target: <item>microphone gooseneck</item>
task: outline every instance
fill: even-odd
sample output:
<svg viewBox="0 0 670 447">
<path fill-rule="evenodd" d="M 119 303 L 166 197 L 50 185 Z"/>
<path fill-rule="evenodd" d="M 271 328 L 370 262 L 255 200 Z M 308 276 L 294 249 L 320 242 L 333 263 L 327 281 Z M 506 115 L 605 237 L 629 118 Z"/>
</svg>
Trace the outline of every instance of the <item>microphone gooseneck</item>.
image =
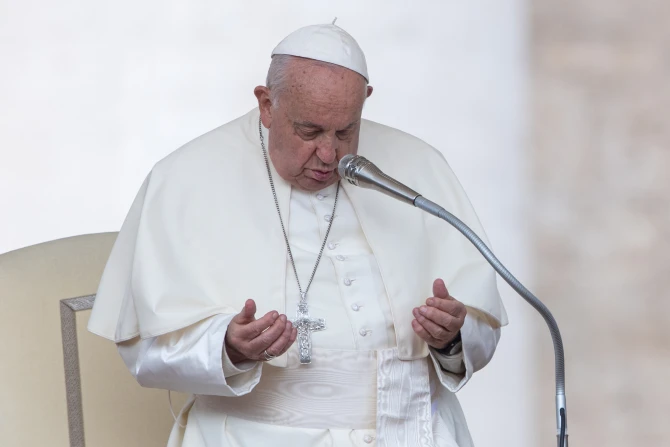
<svg viewBox="0 0 670 447">
<path fill-rule="evenodd" d="M 341 178 L 356 186 L 376 190 L 406 203 L 410 204 L 446 221 L 464 235 L 477 249 L 500 276 L 520 295 L 534 308 L 541 314 L 549 328 L 554 346 L 555 360 L 556 406 L 557 440 L 558 447 L 568 447 L 567 424 L 567 408 L 565 392 L 565 375 L 564 350 L 561 335 L 557 324 L 553 316 L 547 307 L 519 281 L 509 272 L 488 247 L 466 224 L 437 204 L 425 198 L 415 191 L 385 174 L 380 169 L 367 159 L 361 156 L 350 154 L 341 159 L 338 166 L 338 171 Z"/>
</svg>

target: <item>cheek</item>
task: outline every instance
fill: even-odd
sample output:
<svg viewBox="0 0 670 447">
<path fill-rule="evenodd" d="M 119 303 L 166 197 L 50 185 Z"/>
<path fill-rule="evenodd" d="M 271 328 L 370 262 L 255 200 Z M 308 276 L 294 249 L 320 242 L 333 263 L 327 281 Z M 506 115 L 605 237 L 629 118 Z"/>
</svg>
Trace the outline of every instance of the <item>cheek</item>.
<svg viewBox="0 0 670 447">
<path fill-rule="evenodd" d="M 350 152 L 353 153 L 357 153 L 358 149 L 360 135 L 361 134 L 357 132 L 349 148 Z"/>
<path fill-rule="evenodd" d="M 343 157 L 344 155 L 351 154 L 356 154 L 358 151 L 359 137 L 358 133 L 350 138 L 352 139 L 341 141 L 338 146 L 338 159 Z"/>
<path fill-rule="evenodd" d="M 312 142 L 303 140 L 299 138 L 295 143 L 296 144 L 295 149 L 293 153 L 293 163 L 296 168 L 297 169 L 301 170 L 308 165 L 315 153 L 315 146 Z"/>
<path fill-rule="evenodd" d="M 280 163 L 284 168 L 284 170 L 292 176 L 298 176 L 309 163 L 315 152 L 315 147 L 312 141 L 305 141 L 295 135 L 291 135 L 283 141 L 285 141 L 278 153 L 281 159 Z"/>
<path fill-rule="evenodd" d="M 288 135 L 286 135 L 286 146 L 287 151 L 290 155 L 290 162 L 293 164 L 301 167 L 307 163 L 315 151 L 316 144 L 315 140 L 306 141 L 301 138 L 294 132 L 292 132 Z"/>
</svg>

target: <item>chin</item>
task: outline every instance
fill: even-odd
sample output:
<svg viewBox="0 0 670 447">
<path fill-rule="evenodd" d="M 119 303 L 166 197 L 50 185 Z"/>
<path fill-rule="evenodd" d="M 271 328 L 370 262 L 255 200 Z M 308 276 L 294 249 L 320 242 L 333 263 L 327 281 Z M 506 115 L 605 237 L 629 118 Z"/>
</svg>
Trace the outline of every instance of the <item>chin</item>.
<svg viewBox="0 0 670 447">
<path fill-rule="evenodd" d="M 337 175 L 333 175 L 332 177 L 325 181 L 321 181 L 311 178 L 307 177 L 297 185 L 300 188 L 311 192 L 316 191 L 322 190 L 335 183 L 340 179 Z"/>
</svg>

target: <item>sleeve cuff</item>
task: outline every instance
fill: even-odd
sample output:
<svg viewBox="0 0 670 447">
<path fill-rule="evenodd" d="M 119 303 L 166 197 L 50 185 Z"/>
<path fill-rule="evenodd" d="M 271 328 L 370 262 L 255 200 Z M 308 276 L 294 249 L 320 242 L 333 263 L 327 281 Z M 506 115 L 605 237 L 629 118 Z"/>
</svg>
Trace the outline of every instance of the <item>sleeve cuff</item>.
<svg viewBox="0 0 670 447">
<path fill-rule="evenodd" d="M 233 315 L 220 314 L 209 318 L 186 328 L 151 339 L 143 340 L 147 345 L 145 350 L 138 355 L 136 380 L 143 386 L 153 388 L 160 388 L 196 394 L 228 396 L 240 396 L 248 393 L 259 383 L 262 371 L 262 362 L 246 362 L 234 366 L 224 351 L 225 334 Z"/>
<path fill-rule="evenodd" d="M 429 352 L 437 375 L 441 383 L 450 391 L 455 393 L 463 387 L 472 375 L 473 369 L 465 352 L 465 350 L 458 354 L 453 356 L 447 356 L 439 353 L 434 349 L 430 347 Z"/>
<path fill-rule="evenodd" d="M 465 367 L 463 350 L 457 354 L 453 355 L 447 355 L 442 353 L 436 349 L 430 348 L 433 355 L 443 369 L 449 372 L 456 374 L 461 374 L 465 373 L 466 368 Z"/>
<path fill-rule="evenodd" d="M 222 351 L 222 367 L 225 379 L 250 371 L 260 363 L 252 360 L 248 360 L 234 364 L 230 359 L 227 353 L 225 343 L 225 335 L 224 339 Z"/>
<path fill-rule="evenodd" d="M 492 326 L 487 319 L 480 316 L 476 310 L 468 308 L 468 313 L 461 329 L 462 343 L 462 351 L 458 354 L 450 356 L 441 353 L 434 349 L 429 350 L 439 380 L 450 392 L 457 392 L 466 384 L 475 372 L 483 368 L 493 356 L 500 336 L 500 329 Z"/>
</svg>

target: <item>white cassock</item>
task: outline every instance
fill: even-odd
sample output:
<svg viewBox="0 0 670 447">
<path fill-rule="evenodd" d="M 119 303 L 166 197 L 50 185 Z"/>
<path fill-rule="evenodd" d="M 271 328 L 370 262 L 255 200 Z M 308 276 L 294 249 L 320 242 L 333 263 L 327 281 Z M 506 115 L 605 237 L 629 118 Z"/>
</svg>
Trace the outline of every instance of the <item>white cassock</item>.
<svg viewBox="0 0 670 447">
<path fill-rule="evenodd" d="M 300 365 L 295 343 L 288 353 L 269 362 L 232 365 L 223 347 L 227 325 L 249 297 L 257 301 L 258 317 L 273 309 L 294 317 L 299 296 L 269 186 L 258 135 L 258 109 L 199 138 L 159 162 L 145 182 L 125 222 L 104 273 L 88 329 L 116 342 L 126 365 L 141 385 L 194 394 L 172 430 L 169 446 L 347 446 L 469 446 L 473 444 L 455 392 L 492 358 L 506 315 L 496 289 L 494 272 L 461 235 L 436 219 L 379 194 L 343 184 L 328 243 L 308 296 L 311 317 L 326 319 L 326 330 L 313 333 L 312 364 Z M 404 172 L 409 186 L 440 203 L 484 236 L 470 204 L 441 156 L 424 143 L 404 133 L 363 120 L 358 153 L 376 162 L 386 173 Z M 316 260 L 332 211 L 336 185 L 312 194 L 293 188 L 272 170 L 300 280 L 305 284 Z M 450 358 L 432 350 L 411 330 L 412 310 L 432 294 L 432 280 L 443 277 L 452 295 L 469 306 L 462 331 L 463 352 Z"/>
</svg>

